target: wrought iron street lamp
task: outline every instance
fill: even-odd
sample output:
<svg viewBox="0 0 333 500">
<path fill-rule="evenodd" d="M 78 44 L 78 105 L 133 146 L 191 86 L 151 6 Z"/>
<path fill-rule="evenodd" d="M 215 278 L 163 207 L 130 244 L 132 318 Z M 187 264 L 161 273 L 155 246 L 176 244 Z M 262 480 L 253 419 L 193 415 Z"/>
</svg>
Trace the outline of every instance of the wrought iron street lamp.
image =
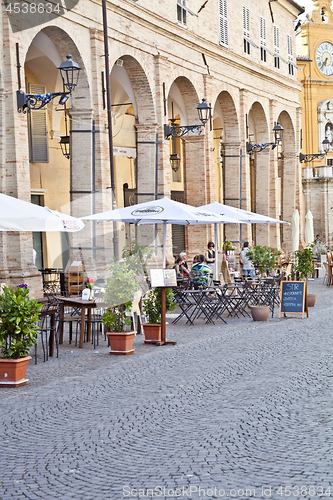
<svg viewBox="0 0 333 500">
<path fill-rule="evenodd" d="M 67 117 L 66 108 L 65 106 L 64 108 L 65 130 L 66 134 L 65 136 L 60 136 L 60 140 L 59 142 L 61 149 L 63 155 L 68 159 L 70 158 L 70 137 L 68 133 Z"/>
<path fill-rule="evenodd" d="M 330 141 L 329 141 L 326 136 L 325 138 L 322 142 L 322 144 L 324 152 L 319 153 L 315 154 L 306 154 L 300 153 L 299 157 L 299 161 L 302 162 L 309 162 L 318 159 L 323 159 L 327 154 L 330 148 Z"/>
<path fill-rule="evenodd" d="M 59 143 L 61 147 L 62 154 L 68 159 L 70 158 L 70 136 L 68 135 L 64 136 L 61 136 L 60 139 Z"/>
<path fill-rule="evenodd" d="M 252 153 L 250 152 L 256 153 L 261 152 L 271 146 L 272 150 L 279 145 L 281 145 L 283 136 L 284 129 L 280 124 L 278 121 L 277 124 L 273 127 L 274 137 L 275 141 L 274 142 L 258 144 L 254 144 L 247 142 L 246 145 L 246 149 L 247 153 Z"/>
<path fill-rule="evenodd" d="M 166 139 L 177 137 L 181 137 L 188 134 L 190 132 L 201 134 L 202 130 L 205 126 L 211 115 L 211 108 L 210 104 L 206 102 L 206 99 L 202 99 L 202 101 L 197 107 L 198 114 L 199 118 L 202 123 L 201 124 L 184 126 L 167 125 L 166 123 L 164 126 L 164 134 Z"/>
<path fill-rule="evenodd" d="M 170 163 L 171 167 L 174 172 L 178 172 L 178 171 L 180 167 L 180 163 L 181 159 L 178 153 L 172 153 L 170 156 Z"/>
<path fill-rule="evenodd" d="M 61 63 L 59 69 L 63 82 L 64 87 L 67 91 L 53 93 L 39 94 L 27 94 L 20 90 L 17 91 L 17 102 L 18 112 L 24 112 L 22 113 L 30 112 L 30 110 L 37 110 L 42 108 L 45 106 L 55 98 L 59 96 L 59 105 L 64 105 L 67 101 L 77 85 L 80 71 L 81 69 L 77 63 L 73 61 L 71 55 L 67 55 L 67 60 Z"/>
</svg>

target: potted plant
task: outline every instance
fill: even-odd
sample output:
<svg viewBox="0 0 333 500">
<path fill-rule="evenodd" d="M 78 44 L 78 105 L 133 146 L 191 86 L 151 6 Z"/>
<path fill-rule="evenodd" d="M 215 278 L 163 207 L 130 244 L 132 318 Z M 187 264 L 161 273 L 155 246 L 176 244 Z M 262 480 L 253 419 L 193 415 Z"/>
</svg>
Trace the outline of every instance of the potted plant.
<svg viewBox="0 0 333 500">
<path fill-rule="evenodd" d="M 262 305 L 261 300 L 261 294 L 262 282 L 263 276 L 267 274 L 274 269 L 277 263 L 277 259 L 281 252 L 271 247 L 258 245 L 254 247 L 248 247 L 246 257 L 251 261 L 254 266 L 259 272 L 258 301 L 257 306 L 251 306 L 251 314 L 254 321 L 267 321 L 269 314 L 269 306 Z"/>
<path fill-rule="evenodd" d="M 134 270 L 130 269 L 128 264 L 124 263 L 114 262 L 109 266 L 110 275 L 106 278 L 104 300 L 109 306 L 103 316 L 102 320 L 109 330 L 107 333 L 111 349 L 110 354 L 129 354 L 134 352 L 133 343 L 135 331 L 125 331 L 125 329 L 131 322 L 131 318 L 126 316 L 126 312 L 130 312 L 135 294 L 139 287 L 136 281 Z"/>
<path fill-rule="evenodd" d="M 154 289 L 150 289 L 146 294 L 143 301 L 143 312 L 148 318 L 148 322 L 143 324 L 145 336 L 145 343 L 153 343 L 161 340 L 161 288 L 156 288 Z M 177 306 L 174 296 L 174 292 L 170 288 L 166 288 L 165 292 L 166 312 L 172 312 Z"/>
<path fill-rule="evenodd" d="M 224 241 L 222 247 L 225 254 L 226 255 L 234 255 L 235 247 L 230 241 Z"/>
<path fill-rule="evenodd" d="M 135 273 L 135 278 L 138 283 L 143 291 L 144 293 L 148 288 L 148 283 L 147 279 L 148 277 L 147 264 L 150 258 L 152 257 L 153 251 L 149 246 L 142 245 L 137 243 L 132 243 L 125 246 L 122 252 L 122 257 L 128 265 Z"/>
<path fill-rule="evenodd" d="M 295 260 L 294 271 L 297 279 L 307 281 L 309 275 L 313 274 L 314 269 L 313 267 L 314 251 L 313 253 L 314 244 L 309 244 L 305 249 L 299 250 L 295 252 L 296 262 Z M 307 294 L 307 301 L 309 307 L 314 307 L 316 300 L 316 294 Z"/>
<path fill-rule="evenodd" d="M 26 370 L 28 362 L 32 357 L 28 355 L 32 346 L 37 342 L 39 312 L 42 306 L 37 300 L 29 297 L 29 291 L 27 285 L 23 284 L 14 289 L 10 287 L 4 286 L 0 298 L 0 350 L 1 354 L 0 363 L 0 386 L 15 387 L 25 384 L 27 382 L 26 375 Z"/>
</svg>

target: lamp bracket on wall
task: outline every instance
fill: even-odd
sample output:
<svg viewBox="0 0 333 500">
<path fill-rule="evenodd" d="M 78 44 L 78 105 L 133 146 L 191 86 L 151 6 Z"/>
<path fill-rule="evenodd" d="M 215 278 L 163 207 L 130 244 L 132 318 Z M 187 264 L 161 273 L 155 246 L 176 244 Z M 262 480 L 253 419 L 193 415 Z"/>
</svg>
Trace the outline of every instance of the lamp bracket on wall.
<svg viewBox="0 0 333 500">
<path fill-rule="evenodd" d="M 270 147 L 271 146 L 273 151 L 273 149 L 279 144 L 273 143 L 254 144 L 252 144 L 248 142 L 246 144 L 246 149 L 247 153 L 252 153 L 250 152 L 256 153 L 260 152 Z"/>
<path fill-rule="evenodd" d="M 282 141 L 284 129 L 280 124 L 278 121 L 273 128 L 274 136 L 275 141 L 274 142 L 258 144 L 254 144 L 247 142 L 246 145 L 246 149 L 247 153 L 252 153 L 250 152 L 257 153 L 263 151 L 269 147 L 273 149 L 277 146 L 282 144 Z"/>
<path fill-rule="evenodd" d="M 182 126 L 172 126 L 165 124 L 164 127 L 164 134 L 166 139 L 170 139 L 170 137 L 177 138 L 183 137 L 183 136 L 188 134 L 190 132 L 194 133 L 196 132 L 200 135 L 202 132 L 203 127 L 204 129 L 204 125 Z"/>
<path fill-rule="evenodd" d="M 17 104 L 18 112 L 24 112 L 22 113 L 30 112 L 30 110 L 37 110 L 42 108 L 52 101 L 54 98 L 59 97 L 59 105 L 64 105 L 67 101 L 72 93 L 75 89 L 78 83 L 79 74 L 81 69 L 77 63 L 72 60 L 72 56 L 68 53 L 67 60 L 61 63 L 58 69 L 60 73 L 63 83 L 63 88 L 68 90 L 56 93 L 34 94 L 27 94 L 20 89 L 17 92 Z"/>
<path fill-rule="evenodd" d="M 306 154 L 300 153 L 299 157 L 299 161 L 302 162 L 310 162 L 314 160 L 324 159 L 327 153 L 325 152 L 321 153 L 313 154 Z"/>
<path fill-rule="evenodd" d="M 314 154 L 306 154 L 300 153 L 299 157 L 299 161 L 302 162 L 310 162 L 314 160 L 324 159 L 330 149 L 331 145 L 330 141 L 329 141 L 326 136 L 325 138 L 322 142 L 323 152 Z"/>
<path fill-rule="evenodd" d="M 174 138 L 178 138 L 182 137 L 190 132 L 196 132 L 200 135 L 207 122 L 211 117 L 211 104 L 207 103 L 205 98 L 203 98 L 201 103 L 196 107 L 201 124 L 188 126 L 167 125 L 166 123 L 164 126 L 164 131 L 165 139 L 169 139 L 170 137 Z M 174 118 L 171 119 L 174 121 Z"/>
<path fill-rule="evenodd" d="M 52 101 L 54 98 L 59 97 L 59 105 L 64 105 L 69 98 L 71 92 L 63 92 L 40 94 L 26 94 L 21 90 L 17 90 L 17 104 L 18 112 L 23 113 L 29 112 L 32 110 L 37 110 L 42 108 Z"/>
</svg>

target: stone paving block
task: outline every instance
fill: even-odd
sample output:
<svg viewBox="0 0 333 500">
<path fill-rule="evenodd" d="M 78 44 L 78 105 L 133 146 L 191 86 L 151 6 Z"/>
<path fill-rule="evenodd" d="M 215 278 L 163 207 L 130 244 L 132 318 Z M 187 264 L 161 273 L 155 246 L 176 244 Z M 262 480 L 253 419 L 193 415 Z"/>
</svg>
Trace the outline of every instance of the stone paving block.
<svg viewBox="0 0 333 500">
<path fill-rule="evenodd" d="M 145 488 L 160 485 L 170 488 L 190 485 L 203 488 L 215 485 L 225 488 L 250 486 L 259 488 L 264 484 L 278 485 L 299 484 L 329 486 L 331 480 L 333 439 L 331 431 L 333 362 L 331 354 L 333 345 L 330 327 L 333 308 L 333 291 L 316 283 L 309 284 L 317 295 L 317 303 L 309 318 L 272 319 L 265 324 L 255 324 L 248 318 L 229 321 L 227 329 L 217 325 L 168 325 L 168 334 L 177 339 L 178 344 L 157 349 L 145 345 L 139 335 L 135 339 L 135 355 L 126 359 L 110 358 L 106 345 L 99 346 L 100 356 L 91 356 L 91 346 L 85 344 L 83 351 L 68 345 L 60 346 L 60 358 L 28 366 L 30 382 L 23 390 L 3 389 L 0 394 L 7 410 L 1 422 L 5 441 L 0 459 L 3 482 L 2 500 L 32 496 L 46 500 L 123 499 L 123 486 Z M 16 446 L 17 441 L 23 445 L 20 452 Z M 274 493 L 271 498 L 282 499 Z"/>
</svg>

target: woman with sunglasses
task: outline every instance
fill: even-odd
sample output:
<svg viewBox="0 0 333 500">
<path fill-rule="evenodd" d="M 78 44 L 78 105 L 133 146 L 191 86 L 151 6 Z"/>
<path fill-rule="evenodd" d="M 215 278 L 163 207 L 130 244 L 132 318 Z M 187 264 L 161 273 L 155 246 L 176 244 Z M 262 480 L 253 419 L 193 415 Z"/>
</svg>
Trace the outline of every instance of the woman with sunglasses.
<svg viewBox="0 0 333 500">
<path fill-rule="evenodd" d="M 215 262 L 215 246 L 213 242 L 209 242 L 208 244 L 208 248 L 205 253 L 205 258 L 208 265 L 212 270 Z"/>
</svg>

